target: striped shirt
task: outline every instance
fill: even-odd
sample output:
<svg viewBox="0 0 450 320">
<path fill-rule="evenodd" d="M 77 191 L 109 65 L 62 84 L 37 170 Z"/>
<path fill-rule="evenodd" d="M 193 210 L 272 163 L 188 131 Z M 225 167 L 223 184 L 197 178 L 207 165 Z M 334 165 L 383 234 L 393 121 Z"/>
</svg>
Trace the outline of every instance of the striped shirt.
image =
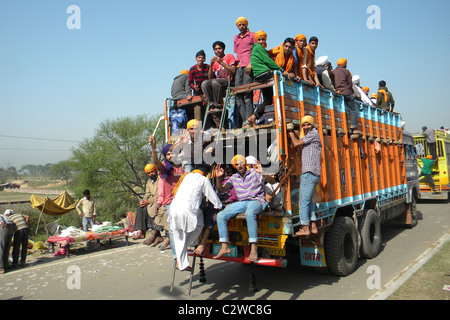
<svg viewBox="0 0 450 320">
<path fill-rule="evenodd" d="M 264 192 L 264 179 L 263 175 L 257 172 L 253 169 L 249 169 L 251 170 L 247 170 L 243 177 L 238 173 L 232 175 L 226 183 L 226 185 L 232 186 L 235 190 L 238 201 L 253 200 L 259 200 L 263 205 L 265 201 Z"/>
<path fill-rule="evenodd" d="M 194 89 L 194 85 L 198 85 L 199 89 L 200 89 L 200 93 L 203 93 L 201 89 L 201 85 L 203 81 L 208 80 L 208 71 L 210 67 L 208 64 L 203 64 L 202 70 L 198 70 L 197 65 L 192 66 L 189 71 L 189 84 L 192 89 Z"/>
<path fill-rule="evenodd" d="M 322 145 L 319 133 L 314 127 L 311 131 L 302 138 L 305 144 L 303 145 L 302 154 L 302 173 L 310 172 L 315 175 L 320 177 L 321 171 L 321 159 Z"/>
<path fill-rule="evenodd" d="M 19 213 L 16 213 L 12 215 L 11 214 L 10 219 L 16 224 L 17 230 L 20 230 L 28 228 L 28 225 L 23 214 Z"/>
</svg>

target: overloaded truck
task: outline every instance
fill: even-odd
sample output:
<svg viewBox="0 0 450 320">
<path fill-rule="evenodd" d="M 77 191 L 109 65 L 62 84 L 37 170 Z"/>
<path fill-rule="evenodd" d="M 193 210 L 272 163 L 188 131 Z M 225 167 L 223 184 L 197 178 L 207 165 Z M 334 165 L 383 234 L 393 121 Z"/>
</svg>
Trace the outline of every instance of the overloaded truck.
<svg viewBox="0 0 450 320">
<path fill-rule="evenodd" d="M 202 106 L 203 128 L 216 137 L 213 164 L 230 164 L 234 154 L 253 155 L 261 162 L 264 174 L 274 175 L 279 186 L 276 190 L 282 206 L 275 208 L 268 203 L 258 219 L 258 260 L 254 262 L 248 261 L 249 249 L 248 236 L 244 212 L 228 222 L 231 253 L 219 260 L 285 268 L 292 253 L 291 249 L 294 242 L 301 265 L 327 269 L 334 274 L 346 277 L 356 269 L 358 257 L 373 258 L 378 255 L 382 241 L 380 229 L 382 224 L 395 220 L 410 228 L 417 224 L 416 201 L 420 196 L 416 158 L 412 135 L 402 129 L 401 115 L 357 102 L 359 113 L 359 129 L 364 135 L 356 138 L 349 133 L 349 116 L 346 112 L 344 97 L 328 90 L 310 86 L 305 82 L 293 82 L 278 72 L 274 72 L 274 79 L 265 84 L 255 83 L 243 86 L 228 88 L 219 128 L 209 121 L 208 104 L 201 96 L 194 99 L 176 101 L 165 99 L 166 140 L 175 140 L 170 115 L 174 110 L 181 111 L 191 118 L 193 106 Z M 306 115 L 313 116 L 322 142 L 321 177 L 313 199 L 315 204 L 315 214 L 318 219 L 318 234 L 307 236 L 293 237 L 300 226 L 299 215 L 299 187 L 301 172 L 301 148 L 292 147 L 289 140 L 288 130 L 298 128 L 300 121 Z M 256 97 L 258 90 L 266 87 L 273 87 L 273 105 L 267 106 L 264 114 L 265 122 L 250 128 L 231 128 L 235 96 L 239 93 L 253 91 Z M 217 231 L 211 233 L 205 258 L 212 258 L 220 248 Z"/>
</svg>

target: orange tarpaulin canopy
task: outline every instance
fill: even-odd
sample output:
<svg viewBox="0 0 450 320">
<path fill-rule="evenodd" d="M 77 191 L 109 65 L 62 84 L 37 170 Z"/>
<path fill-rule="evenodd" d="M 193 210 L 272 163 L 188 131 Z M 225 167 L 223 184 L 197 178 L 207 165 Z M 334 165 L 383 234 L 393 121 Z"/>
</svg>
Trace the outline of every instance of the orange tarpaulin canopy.
<svg viewBox="0 0 450 320">
<path fill-rule="evenodd" d="M 34 208 L 51 216 L 58 216 L 63 215 L 67 213 L 76 208 L 77 201 L 72 198 L 67 191 L 65 191 L 57 197 L 53 199 L 51 199 L 47 196 L 44 198 L 34 195 L 32 195 L 30 200 L 32 208 Z"/>
</svg>

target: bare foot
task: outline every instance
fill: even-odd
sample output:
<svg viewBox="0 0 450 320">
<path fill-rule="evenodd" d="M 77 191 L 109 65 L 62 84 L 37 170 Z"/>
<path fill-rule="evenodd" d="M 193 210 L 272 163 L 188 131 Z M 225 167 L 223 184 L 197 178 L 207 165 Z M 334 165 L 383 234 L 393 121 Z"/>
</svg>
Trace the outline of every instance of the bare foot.
<svg viewBox="0 0 450 320">
<path fill-rule="evenodd" d="M 200 256 L 204 256 L 205 254 L 205 246 L 203 245 L 199 245 L 194 249 L 194 253 L 195 253 Z"/>
<path fill-rule="evenodd" d="M 257 261 L 258 259 L 257 251 L 257 247 L 256 244 L 251 244 L 251 251 L 249 255 L 248 260 L 251 262 Z"/>
<path fill-rule="evenodd" d="M 256 117 L 257 116 L 254 115 L 250 116 L 247 120 L 250 126 L 253 127 L 255 126 Z"/>
<path fill-rule="evenodd" d="M 230 253 L 231 252 L 227 244 L 225 247 L 223 244 L 222 247 L 218 254 L 217 255 L 213 257 L 213 259 L 217 259 L 220 258 L 225 255 Z"/>
<path fill-rule="evenodd" d="M 295 233 L 295 236 L 306 236 L 310 235 L 309 226 L 302 226 L 300 230 Z"/>
<path fill-rule="evenodd" d="M 317 234 L 318 232 L 317 226 L 315 222 L 313 222 L 315 221 L 311 222 L 311 233 L 313 234 Z"/>
<path fill-rule="evenodd" d="M 158 244 L 164 241 L 164 238 L 163 238 L 159 236 L 158 236 L 150 246 L 153 247 L 157 246 Z"/>
</svg>

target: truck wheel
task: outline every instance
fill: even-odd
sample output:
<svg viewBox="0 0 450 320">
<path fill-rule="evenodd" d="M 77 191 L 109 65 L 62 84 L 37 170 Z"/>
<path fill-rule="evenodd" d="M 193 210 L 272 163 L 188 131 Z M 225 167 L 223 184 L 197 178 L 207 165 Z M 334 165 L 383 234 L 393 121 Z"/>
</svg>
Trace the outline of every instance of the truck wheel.
<svg viewBox="0 0 450 320">
<path fill-rule="evenodd" d="M 361 244 L 360 253 L 362 257 L 370 259 L 376 257 L 379 252 L 381 244 L 381 225 L 379 217 L 376 211 L 372 209 L 368 209 L 364 214 L 361 223 L 360 231 L 361 239 Z"/>
<path fill-rule="evenodd" d="M 331 227 L 331 229 L 327 234 L 325 241 L 325 252 L 327 265 L 331 273 L 342 276 L 346 276 L 352 273 L 355 269 L 358 257 L 358 232 L 354 222 L 350 217 L 336 217 Z"/>
<path fill-rule="evenodd" d="M 416 206 L 416 198 L 414 197 L 412 197 L 411 203 L 407 204 L 407 213 L 411 214 L 410 215 L 410 224 L 407 225 L 408 228 L 412 228 L 416 226 L 418 224 L 418 220 Z"/>
</svg>

